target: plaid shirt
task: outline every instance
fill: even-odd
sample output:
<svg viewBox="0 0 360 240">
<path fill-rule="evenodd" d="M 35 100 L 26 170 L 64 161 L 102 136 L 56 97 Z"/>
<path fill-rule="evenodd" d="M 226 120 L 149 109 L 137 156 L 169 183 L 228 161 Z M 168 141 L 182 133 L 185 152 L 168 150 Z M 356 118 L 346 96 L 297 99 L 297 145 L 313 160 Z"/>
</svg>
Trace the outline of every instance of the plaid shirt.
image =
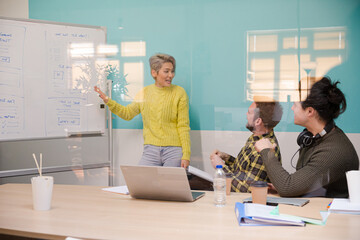
<svg viewBox="0 0 360 240">
<path fill-rule="evenodd" d="M 241 150 L 236 159 L 232 156 L 228 155 L 225 159 L 224 172 L 231 175 L 233 179 L 231 186 L 232 191 L 239 192 L 251 192 L 249 188 L 251 183 L 254 181 L 263 181 L 270 182 L 263 162 L 260 154 L 256 150 L 254 146 L 255 142 L 263 138 L 269 138 L 271 143 L 275 143 L 278 145 L 275 149 L 275 155 L 281 162 L 281 157 L 279 148 L 278 143 L 273 130 L 268 133 L 261 136 L 257 136 L 251 135 L 248 139 L 245 145 Z"/>
</svg>

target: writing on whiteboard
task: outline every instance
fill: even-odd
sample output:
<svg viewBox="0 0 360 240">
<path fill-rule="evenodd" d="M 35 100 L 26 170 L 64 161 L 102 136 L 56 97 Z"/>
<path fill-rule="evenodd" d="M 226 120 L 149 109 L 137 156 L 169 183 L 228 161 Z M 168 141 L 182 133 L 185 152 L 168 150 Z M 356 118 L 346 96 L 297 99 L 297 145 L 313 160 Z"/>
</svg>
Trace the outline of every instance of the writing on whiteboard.
<svg viewBox="0 0 360 240">
<path fill-rule="evenodd" d="M 53 34 L 56 36 L 54 37 L 64 37 L 69 38 L 67 37 L 74 38 L 87 39 L 88 37 L 88 35 L 83 33 L 75 33 L 61 32 L 57 32 Z"/>
<path fill-rule="evenodd" d="M 0 32 L 0 43 L 9 43 L 11 41 L 13 34 L 4 32 Z"/>
<path fill-rule="evenodd" d="M 14 20 L 0 19 L 0 140 L 66 136 L 68 132 L 105 131 L 105 111 L 99 107 L 101 101 L 92 90 L 94 85 L 104 85 L 106 78 L 97 72 L 95 50 L 99 44 L 105 44 L 106 36 L 104 31 L 94 28 L 30 22 Z M 72 51 L 76 53 L 76 58 Z M 88 49 L 91 54 L 87 53 Z"/>
<path fill-rule="evenodd" d="M 11 134 L 15 134 L 20 132 L 23 130 L 22 119 L 22 109 L 21 102 L 23 101 L 17 101 L 17 98 L 12 96 L 6 96 L 0 98 L 0 133 L 3 135 Z"/>
</svg>

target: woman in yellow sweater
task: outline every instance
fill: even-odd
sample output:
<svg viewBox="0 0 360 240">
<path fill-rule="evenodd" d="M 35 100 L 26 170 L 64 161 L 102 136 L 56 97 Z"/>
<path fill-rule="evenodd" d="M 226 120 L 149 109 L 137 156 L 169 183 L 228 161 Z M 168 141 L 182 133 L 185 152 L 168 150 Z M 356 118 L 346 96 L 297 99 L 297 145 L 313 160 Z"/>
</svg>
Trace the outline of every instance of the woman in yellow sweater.
<svg viewBox="0 0 360 240">
<path fill-rule="evenodd" d="M 130 120 L 140 113 L 142 114 L 143 124 L 144 150 L 139 165 L 156 166 L 188 167 L 190 160 L 190 137 L 188 97 L 185 91 L 182 87 L 171 84 L 175 74 L 176 61 L 172 56 L 165 54 L 157 54 L 149 58 L 152 77 L 155 79 L 155 83 L 145 87 L 137 94 L 133 102 L 126 106 L 121 105 L 108 97 L 95 85 L 94 90 L 99 93 L 99 97 L 103 99 L 104 103 L 109 107 L 110 111 L 125 120 Z"/>
</svg>

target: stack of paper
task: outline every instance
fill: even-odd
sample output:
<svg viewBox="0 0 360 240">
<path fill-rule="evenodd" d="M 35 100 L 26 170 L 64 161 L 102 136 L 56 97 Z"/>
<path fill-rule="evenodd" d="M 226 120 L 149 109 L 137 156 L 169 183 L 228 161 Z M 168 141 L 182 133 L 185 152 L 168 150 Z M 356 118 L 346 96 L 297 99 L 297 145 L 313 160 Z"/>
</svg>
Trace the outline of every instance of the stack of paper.
<svg viewBox="0 0 360 240">
<path fill-rule="evenodd" d="M 122 186 L 119 186 L 106 188 L 102 188 L 102 190 L 106 191 L 111 192 L 127 195 L 129 194 L 129 191 L 126 185 Z"/>
<path fill-rule="evenodd" d="M 305 222 L 306 223 L 317 225 L 325 225 L 327 218 L 329 214 L 327 211 L 311 215 L 305 214 L 300 214 L 301 216 L 298 215 L 299 209 L 294 213 L 297 215 L 291 215 L 287 213 L 294 211 L 287 211 L 291 208 L 298 208 L 298 207 L 287 205 L 281 205 L 287 208 L 281 208 L 272 206 L 249 203 L 242 204 L 244 203 L 237 202 L 235 205 L 235 211 L 238 222 L 240 226 L 301 226 L 305 226 Z M 283 212 L 279 213 L 279 208 Z"/>
<path fill-rule="evenodd" d="M 305 222 L 299 217 L 288 215 L 283 215 L 278 213 L 278 207 L 264 205 L 258 204 L 247 203 L 243 204 L 244 203 L 237 202 L 235 206 L 235 211 L 238 222 L 240 226 L 305 226 Z"/>
<path fill-rule="evenodd" d="M 360 204 L 355 204 L 350 202 L 349 199 L 345 199 L 337 198 L 338 199 L 333 199 L 328 212 L 335 213 L 355 214 L 360 215 Z"/>
</svg>

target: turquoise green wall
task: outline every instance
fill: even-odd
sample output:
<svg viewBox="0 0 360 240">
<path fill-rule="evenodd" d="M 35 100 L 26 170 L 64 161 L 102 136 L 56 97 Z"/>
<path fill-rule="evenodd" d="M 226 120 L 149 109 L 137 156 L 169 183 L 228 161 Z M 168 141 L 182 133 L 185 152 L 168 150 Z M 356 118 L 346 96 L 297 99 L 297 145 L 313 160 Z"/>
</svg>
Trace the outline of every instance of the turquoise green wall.
<svg viewBox="0 0 360 240">
<path fill-rule="evenodd" d="M 122 41 L 146 41 L 146 57 L 138 57 L 133 61 L 143 61 L 145 66 L 145 85 L 153 84 L 153 80 L 149 73 L 148 58 L 155 53 L 162 52 L 172 54 L 177 59 L 177 69 L 174 83 L 185 88 L 190 98 L 191 130 L 229 130 L 234 131 L 245 130 L 246 112 L 250 102 L 246 101 L 246 75 L 247 31 L 258 30 L 266 30 L 297 29 L 301 37 L 301 29 L 345 26 L 347 30 L 346 37 L 346 58 L 343 64 L 332 69 L 327 73 L 331 78 L 342 81 L 340 87 L 346 95 L 348 103 L 348 109 L 336 122 L 345 132 L 360 133 L 360 124 L 354 124 L 354 119 L 360 119 L 360 113 L 356 110 L 358 103 L 357 95 L 360 90 L 360 80 L 357 73 L 360 63 L 360 2 L 356 0 L 196 0 L 101 0 L 60 0 L 56 1 L 38 0 L 29 0 L 30 18 L 60 22 L 106 26 L 108 43 L 120 45 Z M 277 131 L 301 131 L 300 127 L 293 125 L 292 102 L 283 102 L 284 113 L 282 122 L 276 127 Z M 129 122 L 117 118 L 114 122 L 114 128 L 142 129 L 141 116 Z M 119 54 L 114 58 L 124 61 Z M 125 28 L 119 30 L 119 25 Z M 296 53 L 301 55 L 301 49 Z"/>
</svg>

